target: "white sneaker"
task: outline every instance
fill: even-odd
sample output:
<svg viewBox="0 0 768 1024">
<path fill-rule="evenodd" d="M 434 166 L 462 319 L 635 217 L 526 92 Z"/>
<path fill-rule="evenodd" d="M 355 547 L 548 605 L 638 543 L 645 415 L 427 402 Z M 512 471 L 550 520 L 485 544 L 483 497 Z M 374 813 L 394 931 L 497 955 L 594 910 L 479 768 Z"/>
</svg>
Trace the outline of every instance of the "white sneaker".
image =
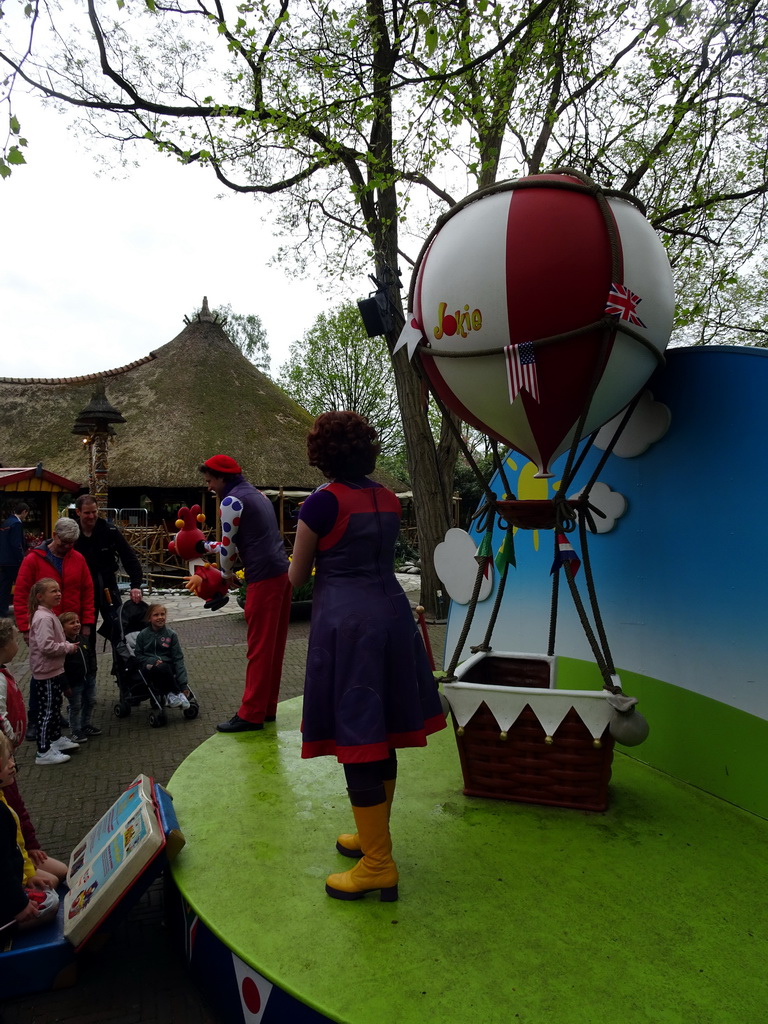
<svg viewBox="0 0 768 1024">
<path fill-rule="evenodd" d="M 51 743 L 51 747 L 56 749 L 57 751 L 62 752 L 73 751 L 79 749 L 79 744 L 64 736 L 62 736 Z"/>
<path fill-rule="evenodd" d="M 180 706 L 184 711 L 190 707 L 190 702 L 185 694 L 181 693 L 178 695 L 180 702 Z"/>
<path fill-rule="evenodd" d="M 35 763 L 39 765 L 51 765 L 63 763 L 70 760 L 70 756 L 58 750 L 52 745 L 46 752 L 42 753 L 38 752 L 35 759 Z"/>
<path fill-rule="evenodd" d="M 171 708 L 177 708 L 182 706 L 181 701 L 180 695 L 173 693 L 168 693 L 166 696 L 166 705 Z"/>
</svg>

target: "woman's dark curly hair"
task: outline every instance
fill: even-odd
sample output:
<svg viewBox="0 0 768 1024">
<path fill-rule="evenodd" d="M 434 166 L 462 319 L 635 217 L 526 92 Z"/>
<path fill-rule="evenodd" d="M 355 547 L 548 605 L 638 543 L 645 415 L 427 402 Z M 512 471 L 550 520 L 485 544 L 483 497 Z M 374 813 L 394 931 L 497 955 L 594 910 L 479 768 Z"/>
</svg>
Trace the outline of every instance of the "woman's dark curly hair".
<svg viewBox="0 0 768 1024">
<path fill-rule="evenodd" d="M 307 437 L 307 445 L 309 464 L 318 467 L 326 477 L 356 479 L 373 472 L 380 449 L 375 430 L 364 417 L 352 411 L 330 411 L 317 417 Z"/>
</svg>

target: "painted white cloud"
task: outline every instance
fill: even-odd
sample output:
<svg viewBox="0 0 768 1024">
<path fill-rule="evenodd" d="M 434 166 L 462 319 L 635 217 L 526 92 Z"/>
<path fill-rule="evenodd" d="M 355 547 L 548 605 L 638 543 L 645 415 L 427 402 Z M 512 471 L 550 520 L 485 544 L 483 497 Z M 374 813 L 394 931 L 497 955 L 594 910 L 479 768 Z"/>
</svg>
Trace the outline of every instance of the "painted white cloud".
<svg viewBox="0 0 768 1024">
<path fill-rule="evenodd" d="M 662 403 L 654 401 L 652 393 L 646 389 L 616 445 L 612 453 L 621 458 L 632 458 L 641 455 L 654 443 L 661 439 L 668 431 L 671 421 L 671 413 L 668 407 Z M 600 428 L 594 443 L 597 448 L 605 450 L 612 439 L 623 417 L 623 411 Z"/>
<path fill-rule="evenodd" d="M 627 508 L 627 500 L 623 495 L 612 490 L 608 485 L 598 481 L 593 485 L 589 498 L 590 504 L 604 513 L 605 518 L 592 514 L 595 525 L 595 532 L 599 534 L 610 532 L 616 526 L 616 520 L 624 514 Z M 581 495 L 579 494 L 569 496 L 571 500 L 575 500 Z"/>
<path fill-rule="evenodd" d="M 437 574 L 451 599 L 462 605 L 468 604 L 471 598 L 479 565 L 475 559 L 478 547 L 466 531 L 457 528 L 453 528 L 447 531 L 444 541 L 437 545 L 434 554 L 434 563 Z M 479 600 L 483 601 L 488 597 L 492 589 L 494 568 L 492 561 L 488 568 L 487 573 L 481 584 Z"/>
</svg>

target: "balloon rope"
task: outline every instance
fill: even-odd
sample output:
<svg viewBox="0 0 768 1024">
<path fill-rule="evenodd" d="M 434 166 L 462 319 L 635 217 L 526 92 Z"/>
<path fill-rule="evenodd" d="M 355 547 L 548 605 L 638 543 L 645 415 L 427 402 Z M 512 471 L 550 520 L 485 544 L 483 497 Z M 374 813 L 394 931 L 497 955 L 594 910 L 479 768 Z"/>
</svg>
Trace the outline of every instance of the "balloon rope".
<svg viewBox="0 0 768 1024">
<path fill-rule="evenodd" d="M 574 479 L 583 463 L 589 451 L 593 445 L 600 428 L 598 428 L 590 434 L 578 454 L 574 463 L 571 474 Z"/>
<path fill-rule="evenodd" d="M 494 465 L 501 478 L 504 488 L 504 492 L 507 498 L 514 498 L 504 467 L 504 462 L 507 460 L 502 460 L 498 452 L 498 444 L 496 440 L 491 437 L 491 446 L 493 454 Z"/>
<path fill-rule="evenodd" d="M 552 575 L 552 592 L 550 614 L 550 622 L 547 653 L 549 657 L 553 657 L 555 653 L 557 622 L 557 614 L 559 598 L 559 581 L 560 575 L 559 568 Z M 554 547 L 554 558 L 557 559 L 558 549 L 558 542 L 557 531 L 553 531 Z"/>
<path fill-rule="evenodd" d="M 478 466 L 452 416 L 442 400 L 431 385 L 421 366 L 419 366 L 419 371 L 425 381 L 432 396 L 443 417 L 455 437 L 462 452 L 486 497 L 488 505 L 495 507 L 497 499 L 495 494 L 490 488 Z M 502 471 L 501 476 L 506 485 L 506 480 Z M 484 510 L 480 509 L 475 516 Z"/>
<path fill-rule="evenodd" d="M 466 641 L 477 606 L 480 588 L 482 583 L 483 567 L 479 566 L 479 572 L 476 578 L 473 593 L 469 603 L 462 631 L 447 669 L 444 681 L 454 681 L 456 668 Z M 490 642 L 502 602 L 509 570 L 509 563 L 506 563 L 501 575 L 493 607 L 484 638 L 481 644 L 469 647 L 472 654 L 493 650 Z"/>
<path fill-rule="evenodd" d="M 485 568 L 483 564 L 479 563 L 472 594 L 468 606 L 461 634 L 450 662 L 446 670 L 445 681 L 453 681 L 455 677 L 455 670 L 457 665 L 473 620 L 477 605 Z"/>
<path fill-rule="evenodd" d="M 612 680 L 615 673 L 615 669 L 608 641 L 598 603 L 588 546 L 586 518 L 582 516 L 579 520 L 579 531 L 586 585 L 595 624 L 595 628 L 599 637 L 605 670 L 603 674 L 604 682 L 604 688 L 609 689 L 613 692 L 620 692 L 620 688 L 616 687 Z"/>
<path fill-rule="evenodd" d="M 597 599 L 588 545 L 587 530 L 587 514 L 579 516 L 579 526 L 582 557 L 588 594 L 595 622 L 595 629 L 592 628 L 586 609 L 577 588 L 571 564 L 567 560 L 558 566 L 553 575 L 549 636 L 547 653 L 551 658 L 555 653 L 560 569 L 564 572 L 584 634 L 592 650 L 594 658 L 603 679 L 603 687 L 614 693 L 621 692 L 621 688 L 614 684 L 615 669 Z M 553 532 L 555 560 L 558 554 L 557 529 Z"/>
<path fill-rule="evenodd" d="M 631 417 L 643 392 L 642 388 L 626 407 L 621 421 L 599 460 L 590 478 L 579 494 L 577 500 L 568 502 L 571 506 L 575 506 L 586 514 L 591 527 L 594 528 L 593 514 L 597 514 L 601 518 L 606 518 L 604 513 L 598 508 L 590 504 L 589 499 L 591 490 Z M 599 427 L 588 438 L 576 458 L 570 474 L 571 479 L 575 479 L 589 451 L 593 446 L 600 429 Z M 570 532 L 574 526 L 570 526 L 564 532 Z M 571 521 L 573 517 L 569 515 L 567 520 Z"/>
<path fill-rule="evenodd" d="M 665 365 L 665 355 L 649 341 L 630 326 L 625 324 L 614 316 L 605 316 L 587 325 L 560 334 L 532 340 L 534 349 L 569 340 L 600 329 L 614 330 L 637 342 L 656 358 L 658 365 Z M 505 346 L 483 349 L 476 349 L 459 351 L 437 348 L 429 343 L 416 349 L 433 358 L 473 358 L 498 355 L 504 352 Z"/>
<path fill-rule="evenodd" d="M 493 650 L 490 643 L 500 609 L 508 575 L 509 566 L 510 562 L 506 562 L 500 579 L 494 604 L 485 635 L 481 644 L 470 648 L 471 653 Z M 508 527 L 508 536 L 512 528 Z"/>
<path fill-rule="evenodd" d="M 461 434 L 441 399 L 430 386 L 430 390 L 441 413 L 448 419 L 449 427 L 453 432 L 466 459 L 486 496 L 486 501 L 472 516 L 473 521 L 478 520 L 478 525 L 492 535 L 497 506 L 497 495 L 491 490 Z M 485 568 L 480 564 L 460 636 L 446 672 L 446 680 L 450 681 L 455 678 L 455 670 L 466 641 L 476 609 Z M 496 593 L 494 604 L 484 638 L 481 644 L 470 649 L 472 653 L 491 649 L 490 643 L 500 609 L 507 578 L 510 561 L 514 565 L 514 549 L 513 530 L 510 524 L 507 530 L 505 541 L 512 548 L 512 554 L 505 564 Z M 508 497 L 513 497 L 496 441 L 491 439 L 495 467 L 501 478 Z"/>
<path fill-rule="evenodd" d="M 578 520 L 580 541 L 587 589 L 595 625 L 602 646 L 603 662 L 598 662 L 604 681 L 604 687 L 614 693 L 621 693 L 621 688 L 614 683 L 615 668 L 597 597 L 589 550 L 587 526 L 595 527 L 590 513 L 603 514 L 589 503 L 589 496 L 593 486 L 626 426 L 640 399 L 642 390 L 635 397 L 626 409 L 618 427 L 600 459 L 591 477 L 580 495 L 581 500 L 586 503 Z M 551 624 L 550 644 L 554 646 L 553 624 Z M 583 606 L 580 615 L 586 617 Z M 575 581 L 571 589 L 575 591 Z M 584 618 L 582 624 L 586 630 Z"/>
<path fill-rule="evenodd" d="M 599 644 L 590 623 L 583 603 L 575 582 L 572 569 L 568 561 L 565 561 L 562 566 L 585 636 L 591 648 L 596 662 L 604 681 L 604 688 L 612 687 L 611 675 Z"/>
<path fill-rule="evenodd" d="M 644 386 L 635 396 L 628 405 L 625 410 L 622 418 L 609 443 L 604 450 L 602 455 L 590 478 L 581 493 L 588 499 L 590 492 L 613 450 L 633 414 L 644 391 Z M 594 438 L 596 434 L 591 435 Z"/>
</svg>

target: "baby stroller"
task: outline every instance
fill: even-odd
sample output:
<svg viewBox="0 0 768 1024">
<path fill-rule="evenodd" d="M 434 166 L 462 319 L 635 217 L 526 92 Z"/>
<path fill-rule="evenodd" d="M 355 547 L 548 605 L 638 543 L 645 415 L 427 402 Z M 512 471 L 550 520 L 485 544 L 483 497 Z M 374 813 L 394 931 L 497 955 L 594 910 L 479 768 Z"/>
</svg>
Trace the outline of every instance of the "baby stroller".
<svg viewBox="0 0 768 1024">
<path fill-rule="evenodd" d="M 116 717 L 123 718 L 128 716 L 133 708 L 148 700 L 150 705 L 149 723 L 154 729 L 167 725 L 167 710 L 164 695 L 154 690 L 141 670 L 139 662 L 133 652 L 137 635 L 146 625 L 145 618 L 148 608 L 145 602 L 134 603 L 129 601 L 121 605 L 119 612 L 114 618 L 112 646 L 114 654 L 114 672 L 119 692 L 119 698 L 112 708 Z M 188 719 L 195 719 L 199 713 L 199 704 L 191 688 L 187 686 L 189 707 L 182 709 L 183 716 Z"/>
</svg>

